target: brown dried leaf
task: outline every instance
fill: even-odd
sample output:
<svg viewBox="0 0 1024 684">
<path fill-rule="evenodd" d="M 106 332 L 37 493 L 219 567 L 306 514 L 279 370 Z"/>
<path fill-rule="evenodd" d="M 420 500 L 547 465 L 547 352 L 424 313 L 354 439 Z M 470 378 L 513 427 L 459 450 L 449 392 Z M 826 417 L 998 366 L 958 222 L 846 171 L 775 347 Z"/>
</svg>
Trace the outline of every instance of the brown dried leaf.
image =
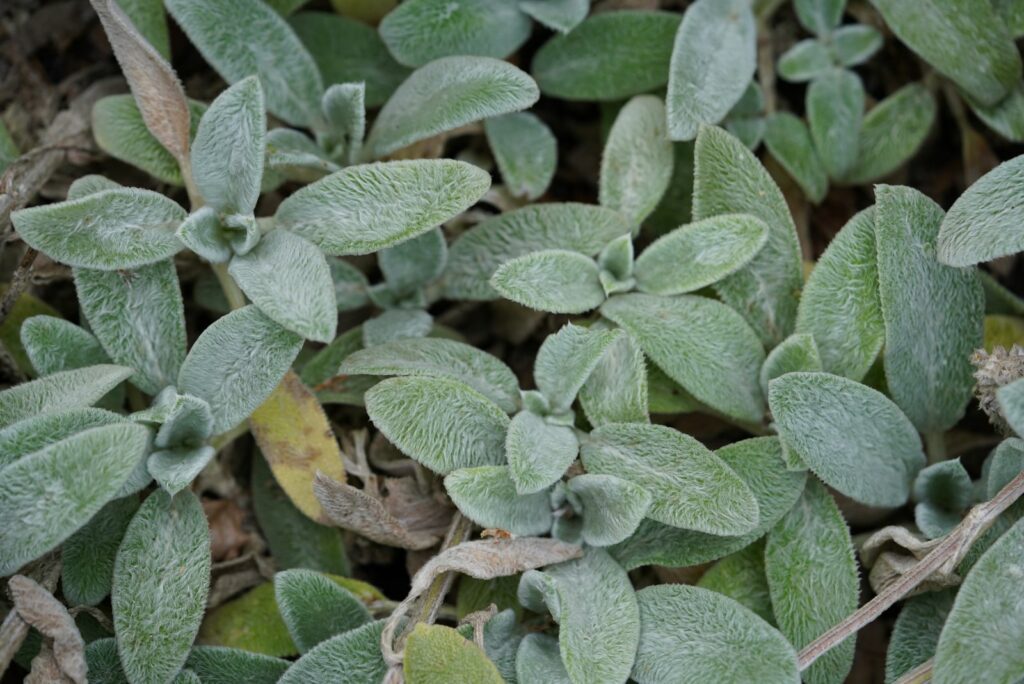
<svg viewBox="0 0 1024 684">
<path fill-rule="evenodd" d="M 147 127 L 153 135 L 175 158 L 185 174 L 189 173 L 189 147 L 190 115 L 183 87 L 169 63 L 149 44 L 114 0 L 90 0 L 99 17 L 113 49 L 116 58 L 126 78 Z"/>
<path fill-rule="evenodd" d="M 30 672 L 24 680 L 24 684 L 62 684 L 73 681 L 62 672 L 50 647 L 45 642 L 31 662 Z"/>
<path fill-rule="evenodd" d="M 240 557 L 250 541 L 250 534 L 244 527 L 246 512 L 232 500 L 226 499 L 202 499 L 202 505 L 210 526 L 212 561 L 217 562 L 231 560 Z"/>
<path fill-rule="evenodd" d="M 943 539 L 925 540 L 904 527 L 896 526 L 887 526 L 872 534 L 862 545 L 860 551 L 861 563 L 870 570 L 869 583 L 876 594 L 880 593 L 909 571 L 935 547 L 940 543 Z M 906 596 L 939 590 L 960 584 L 962 579 L 958 574 L 941 567 Z"/>
<path fill-rule="evenodd" d="M 440 535 L 408 529 L 389 512 L 381 500 L 361 490 L 333 479 L 318 471 L 313 483 L 314 492 L 330 522 L 342 528 L 350 530 L 381 544 L 414 550 L 421 550 L 431 547 L 440 541 Z"/>
<path fill-rule="evenodd" d="M 412 532 L 420 532 L 443 536 L 450 525 L 453 510 L 439 494 L 424 493 L 416 480 L 410 476 L 399 478 L 384 478 L 384 489 L 386 494 L 383 503 L 387 511 L 406 529 Z"/>
<path fill-rule="evenodd" d="M 72 618 L 64 606 L 39 584 L 33 580 L 22 575 L 15 575 L 8 581 L 8 589 L 14 604 L 14 608 L 25 622 L 53 641 L 53 656 L 61 672 L 77 684 L 85 684 L 87 668 L 84 654 L 84 642 Z M 45 663 L 40 663 L 40 668 L 46 668 Z"/>
</svg>

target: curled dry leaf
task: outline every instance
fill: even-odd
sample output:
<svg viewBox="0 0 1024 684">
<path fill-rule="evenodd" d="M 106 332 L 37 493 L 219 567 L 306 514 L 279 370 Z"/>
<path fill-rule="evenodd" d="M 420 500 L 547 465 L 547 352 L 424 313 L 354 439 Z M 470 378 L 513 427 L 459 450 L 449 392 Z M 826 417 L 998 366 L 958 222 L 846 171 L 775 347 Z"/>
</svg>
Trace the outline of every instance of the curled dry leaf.
<svg viewBox="0 0 1024 684">
<path fill-rule="evenodd" d="M 385 660 L 393 664 L 401 660 L 401 654 L 394 651 L 393 645 L 394 633 L 414 602 L 429 589 L 437 577 L 447 572 L 458 572 L 482 581 L 511 575 L 579 558 L 583 555 L 582 547 L 547 538 L 521 537 L 508 539 L 485 539 L 461 543 L 444 550 L 422 566 L 412 579 L 409 594 L 390 616 L 382 634 L 381 642 Z"/>
<path fill-rule="evenodd" d="M 887 526 L 874 533 L 862 543 L 859 553 L 860 559 L 865 568 L 870 569 L 869 582 L 876 594 L 880 593 L 911 569 L 933 549 L 943 539 L 925 540 L 904 527 L 898 526 Z M 963 578 L 944 567 L 938 570 L 906 596 L 911 596 L 959 585 Z"/>
<path fill-rule="evenodd" d="M 128 82 L 147 127 L 153 135 L 175 158 L 183 170 L 187 170 L 190 138 L 190 113 L 184 90 L 173 69 L 153 46 L 149 44 L 114 0 L 91 0 L 107 35 L 119 64 Z"/>
<path fill-rule="evenodd" d="M 53 659 L 59 668 L 59 672 L 78 684 L 85 684 L 87 668 L 84 653 L 85 644 L 72 618 L 64 606 L 39 584 L 33 580 L 22 575 L 15 575 L 8 581 L 8 589 L 14 604 L 14 608 L 25 622 L 53 641 Z M 47 663 L 40 663 L 39 667 L 45 668 Z M 36 665 L 33 661 L 33 672 L 36 672 Z"/>
<path fill-rule="evenodd" d="M 413 550 L 421 550 L 431 547 L 440 541 L 440 535 L 431 530 L 418 530 L 407 528 L 403 522 L 390 513 L 381 500 L 362 490 L 337 481 L 318 471 L 313 483 L 313 490 L 322 507 L 328 521 L 342 528 L 350 530 L 381 544 Z"/>
</svg>

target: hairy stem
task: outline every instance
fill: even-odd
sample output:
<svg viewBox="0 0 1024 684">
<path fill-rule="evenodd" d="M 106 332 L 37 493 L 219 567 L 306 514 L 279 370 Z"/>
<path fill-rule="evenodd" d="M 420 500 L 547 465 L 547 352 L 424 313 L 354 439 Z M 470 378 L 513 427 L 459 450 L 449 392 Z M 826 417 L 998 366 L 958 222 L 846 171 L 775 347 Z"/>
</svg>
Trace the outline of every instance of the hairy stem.
<svg viewBox="0 0 1024 684">
<path fill-rule="evenodd" d="M 944 433 L 937 431 L 937 432 L 924 433 L 924 437 L 929 466 L 938 463 L 947 460 L 947 453 Z"/>
<path fill-rule="evenodd" d="M 959 525 L 944 538 L 932 551 L 881 593 L 843 621 L 827 631 L 799 652 L 798 664 L 801 671 L 806 670 L 819 658 L 875 619 L 939 569 L 953 570 L 974 543 L 1004 511 L 1024 494 L 1024 471 L 1012 480 L 990 500 L 973 508 Z"/>
<path fill-rule="evenodd" d="M 223 290 L 229 304 L 232 310 L 236 310 L 244 307 L 246 303 L 244 295 L 234 280 L 228 272 L 226 263 L 211 264 L 212 269 L 218 280 Z"/>
</svg>

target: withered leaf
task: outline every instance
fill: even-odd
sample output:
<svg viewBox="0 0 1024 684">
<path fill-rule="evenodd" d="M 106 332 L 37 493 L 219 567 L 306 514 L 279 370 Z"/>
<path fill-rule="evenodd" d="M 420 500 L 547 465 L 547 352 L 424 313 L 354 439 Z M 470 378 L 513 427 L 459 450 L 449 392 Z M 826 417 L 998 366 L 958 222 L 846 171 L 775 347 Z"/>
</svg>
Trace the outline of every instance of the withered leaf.
<svg viewBox="0 0 1024 684">
<path fill-rule="evenodd" d="M 8 581 L 8 589 L 14 604 L 14 608 L 25 622 L 53 641 L 53 656 L 61 672 L 77 684 L 85 684 L 87 668 L 84 653 L 85 644 L 72 618 L 64 606 L 39 584 L 30 578 L 20 575 L 15 575 Z M 40 667 L 45 669 L 45 663 L 40 663 Z"/>
<path fill-rule="evenodd" d="M 183 87 L 172 68 L 153 46 L 149 44 L 114 0 L 90 0 L 99 17 L 147 127 L 153 135 L 176 159 L 183 171 L 187 171 L 190 135 L 190 114 Z"/>
</svg>

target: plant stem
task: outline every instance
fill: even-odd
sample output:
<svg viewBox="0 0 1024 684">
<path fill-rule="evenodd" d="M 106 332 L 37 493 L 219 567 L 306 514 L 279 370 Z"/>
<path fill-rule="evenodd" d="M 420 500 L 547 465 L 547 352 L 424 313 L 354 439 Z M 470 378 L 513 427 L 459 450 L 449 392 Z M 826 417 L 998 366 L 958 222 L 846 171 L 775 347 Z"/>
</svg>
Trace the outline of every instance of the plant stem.
<svg viewBox="0 0 1024 684">
<path fill-rule="evenodd" d="M 246 303 L 244 295 L 236 283 L 228 272 L 226 263 L 211 264 L 212 269 L 218 280 L 222 288 L 232 310 L 236 310 L 244 307 Z"/>
<path fill-rule="evenodd" d="M 446 595 L 454 580 L 456 572 L 446 572 L 436 577 L 429 588 L 418 601 L 412 617 L 406 624 L 398 640 L 401 644 L 418 622 L 431 623 L 435 620 Z M 472 527 L 471 521 L 460 513 L 456 513 L 453 518 L 446 537 L 439 552 L 460 544 L 468 538 Z"/>
<path fill-rule="evenodd" d="M 896 684 L 926 684 L 932 680 L 933 669 L 934 665 L 934 659 L 930 659 L 909 671 L 896 681 Z"/>
<path fill-rule="evenodd" d="M 881 593 L 843 621 L 827 631 L 799 652 L 798 664 L 801 671 L 805 670 L 823 655 L 871 622 L 924 581 L 936 571 L 945 566 L 951 571 L 963 558 L 972 545 L 991 525 L 997 517 L 1024 494 L 1024 471 L 1012 480 L 990 500 L 974 507 L 960 524 L 943 539 L 932 551 Z"/>
<path fill-rule="evenodd" d="M 938 463 L 947 460 L 947 454 L 944 433 L 940 431 L 924 433 L 924 438 L 929 465 Z"/>
</svg>

